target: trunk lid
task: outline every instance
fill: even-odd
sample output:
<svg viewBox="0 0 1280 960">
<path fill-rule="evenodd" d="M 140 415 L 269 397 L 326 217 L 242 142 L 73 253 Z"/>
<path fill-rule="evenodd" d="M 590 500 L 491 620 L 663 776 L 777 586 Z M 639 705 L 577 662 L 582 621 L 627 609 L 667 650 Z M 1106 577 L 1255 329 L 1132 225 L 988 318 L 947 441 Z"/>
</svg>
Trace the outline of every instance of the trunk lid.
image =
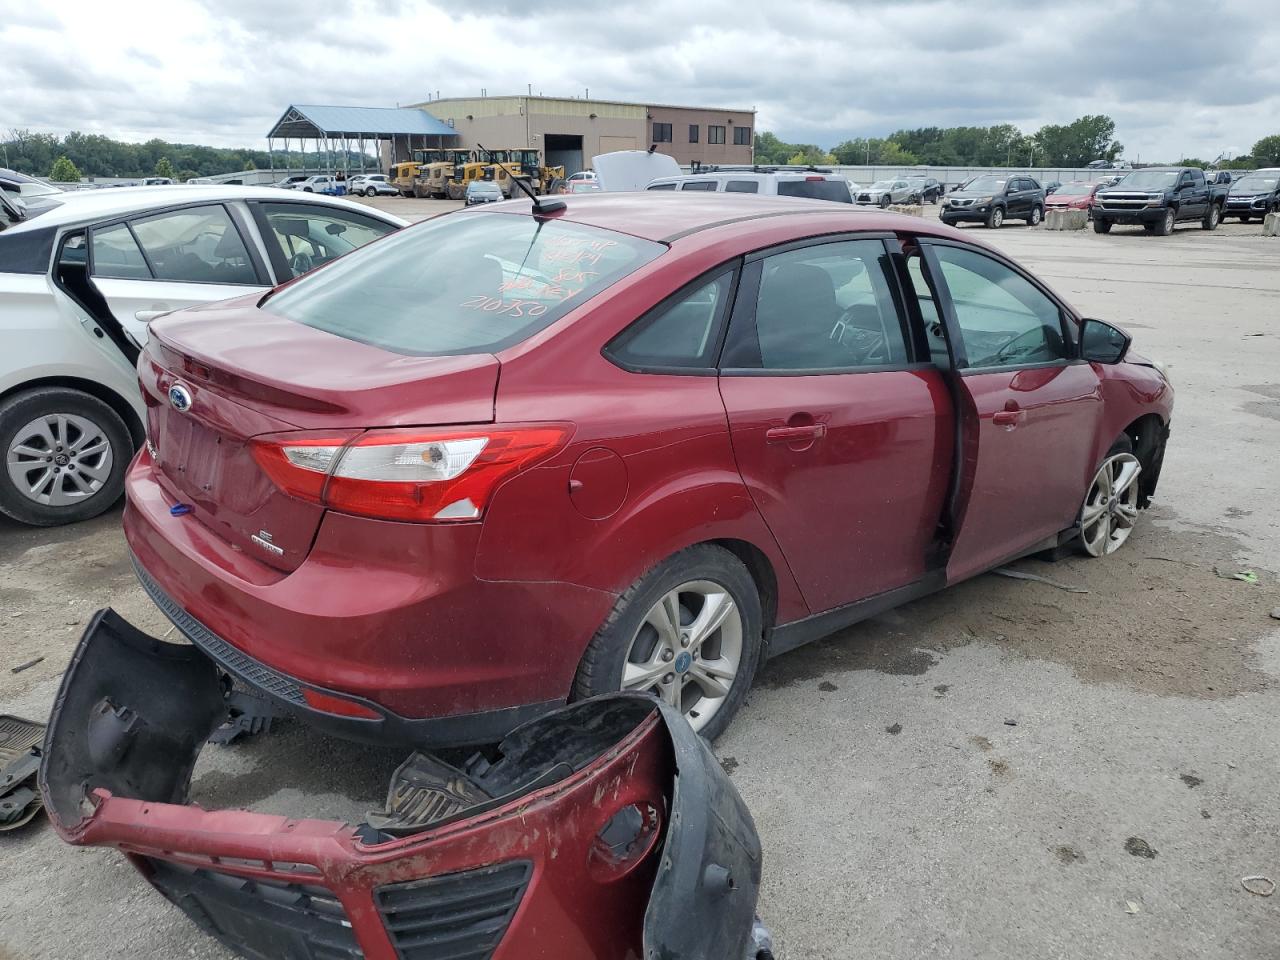
<svg viewBox="0 0 1280 960">
<path fill-rule="evenodd" d="M 251 454 L 250 440 L 261 435 L 306 430 L 350 437 L 368 428 L 493 422 L 499 363 L 491 354 L 444 357 L 406 357 L 326 333 L 257 309 L 251 298 L 182 311 L 153 322 L 148 345 L 138 365 L 148 415 L 148 435 L 162 484 L 177 502 L 188 505 L 196 518 L 245 553 L 281 571 L 296 570 L 308 553 L 325 510 L 321 506 L 291 497 L 278 489 Z"/>
</svg>

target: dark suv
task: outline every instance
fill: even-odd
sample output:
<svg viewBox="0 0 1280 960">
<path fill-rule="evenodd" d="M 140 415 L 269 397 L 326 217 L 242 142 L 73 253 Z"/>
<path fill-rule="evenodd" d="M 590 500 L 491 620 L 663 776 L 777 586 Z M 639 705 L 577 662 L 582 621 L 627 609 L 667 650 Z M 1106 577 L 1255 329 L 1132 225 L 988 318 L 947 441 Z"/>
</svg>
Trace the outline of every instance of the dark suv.
<svg viewBox="0 0 1280 960">
<path fill-rule="evenodd" d="M 1043 217 L 1045 202 L 1045 191 L 1038 181 L 1027 175 L 1012 174 L 1004 177 L 989 175 L 978 176 L 959 187 L 943 200 L 941 219 L 944 223 L 953 224 L 964 221 L 982 222 L 989 228 L 998 228 L 1008 219 L 1023 219 L 1030 226 L 1038 225 Z"/>
<path fill-rule="evenodd" d="M 1270 168 L 1259 170 L 1244 176 L 1231 185 L 1223 214 L 1224 219 L 1229 216 L 1237 216 L 1241 222 L 1247 223 L 1254 217 L 1262 218 L 1272 211 L 1280 210 L 1280 168 Z"/>
</svg>

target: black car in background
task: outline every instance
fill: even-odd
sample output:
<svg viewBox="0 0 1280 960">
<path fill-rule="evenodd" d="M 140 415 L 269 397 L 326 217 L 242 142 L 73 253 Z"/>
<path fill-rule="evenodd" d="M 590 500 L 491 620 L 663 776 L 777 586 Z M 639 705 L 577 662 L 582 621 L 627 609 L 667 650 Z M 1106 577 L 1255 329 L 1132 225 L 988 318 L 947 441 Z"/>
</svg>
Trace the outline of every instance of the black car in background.
<svg viewBox="0 0 1280 960">
<path fill-rule="evenodd" d="M 1038 225 L 1043 219 L 1046 192 L 1037 180 L 1025 174 L 1010 174 L 1005 176 L 981 175 L 963 184 L 944 199 L 940 219 L 947 224 L 969 221 L 984 223 L 987 228 L 999 228 L 1008 219 L 1021 219 L 1031 226 Z"/>
<path fill-rule="evenodd" d="M 905 178 L 913 191 L 913 202 L 924 203 L 937 203 L 943 192 L 943 185 L 936 178 L 916 177 Z"/>
<path fill-rule="evenodd" d="M 1272 212 L 1280 211 L 1280 168 L 1265 168 L 1245 175 L 1231 185 L 1223 213 L 1224 218 L 1234 216 L 1246 223 L 1255 217 L 1262 218 Z"/>
</svg>

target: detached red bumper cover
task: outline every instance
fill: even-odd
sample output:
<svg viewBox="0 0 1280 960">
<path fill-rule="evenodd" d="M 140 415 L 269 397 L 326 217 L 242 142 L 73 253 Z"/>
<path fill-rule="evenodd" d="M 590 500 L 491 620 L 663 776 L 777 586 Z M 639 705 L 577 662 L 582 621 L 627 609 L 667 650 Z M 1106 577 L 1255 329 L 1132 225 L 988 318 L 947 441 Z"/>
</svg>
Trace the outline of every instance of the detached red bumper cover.
<svg viewBox="0 0 1280 960">
<path fill-rule="evenodd" d="M 576 703 L 516 730 L 491 753 L 458 769 L 431 755 L 415 754 L 395 773 L 386 811 L 361 825 L 232 811 L 207 811 L 186 803 L 191 773 L 202 745 L 226 714 L 224 677 L 198 648 L 156 641 L 105 609 L 92 620 L 62 681 L 48 730 L 40 779 L 47 809 L 58 833 L 72 844 L 116 847 L 201 928 L 244 956 L 266 960 L 637 960 L 740 960 L 755 956 L 752 928 L 761 868 L 759 840 L 744 804 L 709 750 L 679 714 L 649 698 L 622 694 Z"/>
</svg>

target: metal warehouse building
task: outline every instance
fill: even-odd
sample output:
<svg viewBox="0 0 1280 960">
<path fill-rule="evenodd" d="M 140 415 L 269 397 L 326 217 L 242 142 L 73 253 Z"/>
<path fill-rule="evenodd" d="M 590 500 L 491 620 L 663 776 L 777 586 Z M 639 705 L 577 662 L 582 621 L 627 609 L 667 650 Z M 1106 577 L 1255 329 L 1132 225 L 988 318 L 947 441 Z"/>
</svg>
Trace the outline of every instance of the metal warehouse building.
<svg viewBox="0 0 1280 960">
<path fill-rule="evenodd" d="M 603 100 L 517 95 L 433 100 L 413 105 L 452 128 L 458 134 L 460 147 L 473 147 L 482 142 L 487 148 L 534 148 L 542 151 L 547 166 L 563 165 L 569 173 L 587 168 L 595 154 L 626 149 L 647 149 L 652 145 L 684 166 L 694 162 L 748 164 L 753 160 L 755 111 L 645 104 Z"/>
</svg>

